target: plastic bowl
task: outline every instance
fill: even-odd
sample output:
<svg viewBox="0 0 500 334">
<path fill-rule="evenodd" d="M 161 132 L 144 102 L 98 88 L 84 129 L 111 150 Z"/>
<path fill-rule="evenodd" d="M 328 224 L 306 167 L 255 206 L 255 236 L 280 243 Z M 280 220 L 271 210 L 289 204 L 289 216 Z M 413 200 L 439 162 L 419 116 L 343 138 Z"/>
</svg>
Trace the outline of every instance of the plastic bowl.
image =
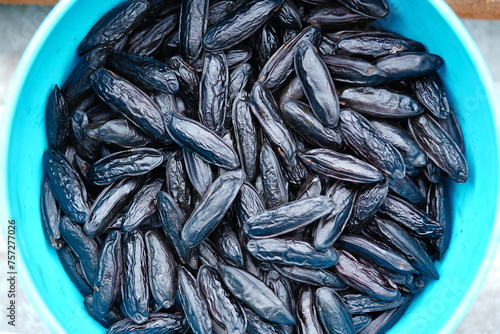
<svg viewBox="0 0 500 334">
<path fill-rule="evenodd" d="M 449 191 L 452 200 L 454 228 L 450 247 L 443 261 L 437 264 L 441 276 L 440 280 L 431 282 L 414 300 L 404 317 L 391 329 L 389 333 L 451 333 L 459 323 L 478 293 L 493 259 L 499 235 L 498 211 L 499 187 L 498 169 L 499 147 L 498 132 L 500 128 L 498 108 L 490 75 L 474 43 L 459 20 L 442 0 L 388 0 L 391 6 L 391 15 L 380 21 L 379 25 L 424 43 L 430 52 L 441 55 L 447 63 L 441 72 L 465 139 L 466 153 L 470 168 L 470 179 L 463 185 L 450 184 Z M 76 62 L 76 49 L 79 42 L 102 15 L 122 0 L 63 0 L 52 11 L 35 36 L 22 59 L 11 87 L 3 124 L 7 129 L 1 132 L 9 148 L 4 154 L 1 177 L 6 179 L 6 198 L 8 202 L 9 218 L 17 221 L 17 239 L 20 258 L 19 271 L 23 286 L 42 318 L 53 332 L 86 333 L 101 333 L 105 330 L 87 314 L 83 305 L 83 299 L 64 271 L 54 250 L 50 247 L 43 234 L 39 206 L 39 198 L 42 175 L 42 154 L 47 147 L 44 129 L 44 108 L 50 91 L 55 83 L 61 85 Z"/>
</svg>

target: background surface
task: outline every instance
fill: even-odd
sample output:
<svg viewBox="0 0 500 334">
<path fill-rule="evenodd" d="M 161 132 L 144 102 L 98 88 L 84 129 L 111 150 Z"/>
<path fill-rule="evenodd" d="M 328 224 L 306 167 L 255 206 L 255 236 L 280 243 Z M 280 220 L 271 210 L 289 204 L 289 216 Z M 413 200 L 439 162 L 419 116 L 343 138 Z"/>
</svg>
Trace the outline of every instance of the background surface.
<svg viewBox="0 0 500 334">
<path fill-rule="evenodd" d="M 0 113 L 3 112 L 3 105 L 5 100 L 10 79 L 14 73 L 17 64 L 32 36 L 52 7 L 48 6 L 30 6 L 0 5 Z M 500 332 L 500 270 L 500 250 L 497 255 L 481 293 L 469 312 L 455 332 L 457 334 L 473 333 L 478 334 L 491 334 Z M 27 333 L 48 334 L 49 332 L 23 292 L 21 286 L 17 286 L 16 306 L 17 310 L 16 327 L 8 326 L 4 318 L 8 300 L 7 296 L 8 284 L 6 283 L 5 270 L 0 270 L 0 329 L 0 333 Z M 497 91 L 500 91 L 500 21 L 463 20 L 464 24 L 478 45 L 489 67 L 497 86 Z M 1 237 L 6 231 L 0 231 L 0 269 L 7 262 L 5 241 Z M 1 221 L 0 228 L 4 229 L 7 222 Z M 18 273 L 18 278 L 23 274 Z"/>
</svg>

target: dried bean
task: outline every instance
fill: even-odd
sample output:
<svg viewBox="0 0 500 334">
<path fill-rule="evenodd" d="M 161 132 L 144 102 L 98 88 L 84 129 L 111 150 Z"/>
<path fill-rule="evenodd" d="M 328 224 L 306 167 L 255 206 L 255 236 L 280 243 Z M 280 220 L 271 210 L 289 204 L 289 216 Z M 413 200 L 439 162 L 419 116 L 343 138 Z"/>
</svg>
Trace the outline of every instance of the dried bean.
<svg viewBox="0 0 500 334">
<path fill-rule="evenodd" d="M 267 1 L 251 0 L 246 2 L 242 5 L 209 28 L 203 39 L 203 46 L 206 50 L 211 51 L 222 50 L 230 48 L 251 35 L 261 27 L 268 19 L 280 6 L 284 0 L 271 0 Z"/>
<path fill-rule="evenodd" d="M 163 0 L 127 0 L 102 17 L 78 46 L 80 58 L 64 83 L 53 88 L 46 105 L 47 150 L 43 158 L 44 175 L 40 204 L 44 231 L 72 281 L 85 298 L 84 305 L 90 316 L 113 333 L 192 333 L 307 334 L 385 332 L 403 315 L 413 296 L 439 275 L 432 260 L 440 260 L 450 241 L 452 230 L 444 178 L 465 183 L 468 173 L 462 135 L 437 71 L 445 63 L 439 55 L 427 53 L 422 43 L 365 24 L 388 15 L 389 9 L 385 0 L 303 0 L 218 0 L 186 0 L 166 4 Z"/>
<path fill-rule="evenodd" d="M 189 247 L 195 246 L 202 242 L 216 227 L 226 212 L 236 196 L 244 180 L 245 176 L 243 171 L 239 170 L 238 171 L 228 172 L 220 176 L 210 187 L 200 203 L 197 206 L 185 223 L 181 233 L 183 242 Z"/>
<path fill-rule="evenodd" d="M 236 297 L 248 306 L 259 315 L 265 319 L 276 323 L 294 325 L 295 319 L 291 313 L 283 303 L 266 284 L 254 276 L 241 269 L 223 265 L 219 265 L 219 270 L 222 278 L 226 286 L 232 293 Z"/>
<path fill-rule="evenodd" d="M 64 155 L 59 151 L 52 149 L 48 149 L 43 156 L 43 168 L 47 177 L 53 195 L 66 215 L 76 222 L 81 223 L 85 222 L 88 216 L 87 192 L 80 177 Z"/>
</svg>

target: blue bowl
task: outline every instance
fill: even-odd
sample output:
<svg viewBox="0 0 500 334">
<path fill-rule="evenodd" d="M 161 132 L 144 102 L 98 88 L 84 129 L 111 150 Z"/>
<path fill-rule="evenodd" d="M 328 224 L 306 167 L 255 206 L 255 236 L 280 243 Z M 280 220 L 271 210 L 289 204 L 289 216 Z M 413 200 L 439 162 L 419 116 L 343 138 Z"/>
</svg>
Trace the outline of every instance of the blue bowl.
<svg viewBox="0 0 500 334">
<path fill-rule="evenodd" d="M 380 21 L 378 25 L 424 43 L 430 52 L 438 54 L 445 59 L 446 65 L 441 71 L 451 102 L 463 131 L 470 170 L 470 179 L 463 185 L 449 184 L 449 191 L 452 203 L 454 227 L 452 241 L 444 259 L 437 266 L 441 276 L 440 280 L 431 282 L 413 302 L 404 317 L 391 329 L 390 333 L 452 333 L 477 296 L 492 261 L 499 236 L 498 210 L 499 192 L 499 147 L 498 132 L 500 128 L 498 108 L 490 75 L 484 62 L 471 38 L 450 8 L 442 0 L 388 0 L 391 6 L 391 15 Z M 13 80 L 2 125 L 7 128 L 0 132 L 6 144 L 2 149 L 1 177 L 6 179 L 6 188 L 0 187 L 6 194 L 9 218 L 17 221 L 17 238 L 20 261 L 18 270 L 25 290 L 47 325 L 53 332 L 86 333 L 103 333 L 104 329 L 87 314 L 83 305 L 83 299 L 64 271 L 55 252 L 46 241 L 42 229 L 39 206 L 39 198 L 42 175 L 42 155 L 47 146 L 44 129 L 44 109 L 48 95 L 55 83 L 61 85 L 77 61 L 76 49 L 78 44 L 97 20 L 123 0 L 62 0 L 49 15 L 35 36 L 23 57 Z"/>
</svg>

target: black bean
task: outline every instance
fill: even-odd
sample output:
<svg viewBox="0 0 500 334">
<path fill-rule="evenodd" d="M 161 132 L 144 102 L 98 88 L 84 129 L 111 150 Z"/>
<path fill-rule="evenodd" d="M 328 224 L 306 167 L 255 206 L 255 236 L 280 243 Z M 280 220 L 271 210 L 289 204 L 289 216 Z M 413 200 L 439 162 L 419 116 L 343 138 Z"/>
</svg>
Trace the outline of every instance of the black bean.
<svg viewBox="0 0 500 334">
<path fill-rule="evenodd" d="M 82 155 L 81 156 L 90 160 L 94 160 L 98 155 L 100 145 L 99 141 L 91 138 L 86 134 L 86 129 L 89 125 L 89 119 L 87 113 L 77 110 L 71 115 L 71 121 L 70 138 L 76 149 L 78 154 Z"/>
<path fill-rule="evenodd" d="M 207 304 L 203 296 L 196 280 L 186 268 L 182 267 L 179 269 L 178 288 L 178 297 L 187 320 L 194 333 L 199 334 L 212 332 L 212 326 Z"/>
<path fill-rule="evenodd" d="M 416 205 L 420 204 L 425 201 L 424 195 L 417 185 L 416 185 L 408 175 L 404 175 L 406 176 L 402 179 L 388 178 L 390 190 L 391 190 L 411 203 Z"/>
<path fill-rule="evenodd" d="M 377 120 L 373 120 L 369 122 L 382 136 L 385 139 L 395 147 L 401 154 L 406 166 L 419 167 L 425 166 L 427 163 L 427 155 L 422 151 L 411 137 L 409 133 L 401 127 L 388 122 Z"/>
<path fill-rule="evenodd" d="M 447 173 L 448 176 L 458 183 L 464 183 L 468 177 L 468 167 L 466 159 L 458 146 L 437 122 L 427 115 L 424 114 L 416 118 L 409 119 L 409 129 L 417 143 L 437 166 Z"/>
<path fill-rule="evenodd" d="M 346 294 L 341 296 L 346 304 L 350 313 L 353 314 L 363 314 L 373 312 L 378 312 L 387 310 L 395 308 L 400 306 L 406 301 L 407 297 L 401 296 L 397 299 L 389 301 L 386 301 L 374 298 L 361 294 Z"/>
<path fill-rule="evenodd" d="M 351 25 L 354 23 L 359 23 L 368 22 L 372 19 L 364 15 L 357 13 L 351 9 L 350 9 L 339 3 L 335 3 L 331 4 L 330 3 L 319 6 L 314 7 L 310 12 L 305 18 L 305 21 L 309 23 L 314 26 L 318 25 L 319 26 L 327 28 L 336 28 L 340 26 L 347 25 Z"/>
<path fill-rule="evenodd" d="M 61 150 L 65 145 L 68 139 L 69 133 L 69 126 L 70 116 L 66 100 L 58 86 L 56 84 L 50 95 L 47 104 L 45 112 L 46 132 L 48 145 L 53 148 Z"/>
<path fill-rule="evenodd" d="M 344 281 L 339 278 L 336 274 L 330 271 L 322 269 L 316 269 L 303 267 L 293 266 L 280 266 L 274 265 L 274 268 L 281 274 L 291 280 L 296 282 L 303 283 L 308 285 L 317 286 L 322 286 L 331 287 L 337 290 L 344 290 L 348 287 Z"/>
<path fill-rule="evenodd" d="M 445 195 L 445 187 L 442 181 L 439 183 L 430 185 L 427 195 L 427 203 L 426 212 L 440 224 L 443 228 L 443 236 L 434 241 L 430 242 L 437 248 L 437 259 L 440 260 L 447 249 L 451 240 L 452 226 L 449 215 L 449 210 L 447 198 Z"/>
<path fill-rule="evenodd" d="M 261 69 L 271 57 L 278 49 L 280 47 L 279 38 L 278 34 L 275 29 L 271 24 L 266 24 L 262 29 L 258 39 L 256 47 L 257 55 L 259 62 L 259 66 Z"/>
<path fill-rule="evenodd" d="M 301 186 L 299 190 L 297 192 L 297 199 L 302 199 L 316 197 L 321 195 L 322 189 L 321 178 L 317 175 L 311 175 Z"/>
<path fill-rule="evenodd" d="M 238 170 L 231 172 L 227 172 L 214 181 L 201 201 L 196 207 L 184 225 L 182 232 L 182 239 L 187 246 L 194 247 L 203 241 L 210 233 L 214 231 L 236 196 L 244 180 L 245 176 L 243 170 Z"/>
<path fill-rule="evenodd" d="M 316 118 L 307 104 L 296 101 L 290 100 L 283 103 L 281 108 L 283 117 L 289 126 L 299 134 L 305 140 L 315 146 L 327 148 L 336 148 L 340 146 L 342 142 L 340 136 L 336 130 L 325 126 Z"/>
<path fill-rule="evenodd" d="M 371 218 L 376 214 L 382 205 L 387 195 L 389 189 L 388 182 L 380 182 L 373 185 L 367 185 L 358 190 L 358 194 L 353 207 L 351 218 L 346 226 L 346 230 L 350 233 L 358 234 L 369 220 Z"/>
<path fill-rule="evenodd" d="M 336 127 L 339 118 L 340 108 L 337 93 L 333 81 L 325 64 L 320 57 L 316 48 L 309 41 L 304 41 L 299 44 L 295 53 L 294 64 L 297 75 L 301 82 L 303 89 L 315 115 L 325 127 Z"/>
<path fill-rule="evenodd" d="M 244 182 L 240 189 L 235 201 L 235 209 L 238 220 L 241 226 L 251 217 L 265 210 L 265 206 L 263 200 L 257 192 L 257 191 L 250 183 Z"/>
<path fill-rule="evenodd" d="M 339 295 L 333 289 L 326 287 L 322 287 L 316 290 L 315 299 L 315 304 L 317 312 L 326 333 L 339 334 L 352 334 L 356 333 L 354 327 L 351 317 L 345 304 Z"/>
<path fill-rule="evenodd" d="M 123 313 L 137 324 L 143 324 L 148 320 L 149 316 L 148 305 L 150 293 L 148 283 L 149 279 L 148 275 L 146 246 L 143 234 L 140 230 L 134 230 L 125 236 L 123 247 L 123 255 L 124 273 L 121 291 Z"/>
<path fill-rule="evenodd" d="M 372 318 L 370 315 L 366 314 L 361 314 L 363 315 L 354 315 L 353 314 L 352 319 L 356 332 L 358 333 L 370 324 L 372 320 Z"/>
<path fill-rule="evenodd" d="M 350 186 L 340 180 L 332 186 L 328 191 L 326 195 L 333 199 L 335 204 L 333 210 L 327 215 L 321 218 L 314 232 L 314 247 L 321 251 L 327 251 L 334 243 L 343 231 L 351 215 L 352 210 L 356 193 Z"/>
<path fill-rule="evenodd" d="M 324 35 L 322 35 L 321 43 L 320 44 L 318 48 L 319 53 L 323 56 L 324 55 L 332 55 L 336 53 L 335 48 L 336 50 L 336 47 L 335 42 L 334 42 L 326 36 Z"/>
<path fill-rule="evenodd" d="M 439 124 L 452 139 L 457 145 L 460 149 L 462 153 L 465 151 L 465 146 L 462 134 L 460 128 L 458 124 L 455 116 L 453 112 L 450 112 L 450 113 L 449 117 L 442 119 L 444 118 L 438 118 L 437 120 Z"/>
<path fill-rule="evenodd" d="M 344 249 L 355 255 L 362 257 L 374 263 L 379 266 L 382 266 L 390 270 L 404 273 L 417 272 L 405 258 L 400 254 L 394 251 L 383 243 L 381 243 L 375 240 L 370 240 L 361 236 L 353 236 L 345 235 L 340 237 L 340 248 Z"/>
<path fill-rule="evenodd" d="M 59 226 L 61 217 L 61 211 L 57 202 L 53 194 L 48 181 L 47 176 L 44 175 L 41 190 L 41 196 L 40 205 L 44 232 L 51 246 L 56 249 L 60 249 L 64 246 L 64 242 L 62 239 Z"/>
<path fill-rule="evenodd" d="M 292 288 L 292 286 L 288 279 L 283 276 L 269 266 L 269 269 L 265 278 L 265 282 L 274 292 L 279 299 L 291 310 L 294 315 L 295 313 L 295 297 Z M 286 334 L 295 334 L 295 326 L 285 324 L 281 324 L 280 326 Z M 264 263 L 268 262 L 261 262 Z"/>
<path fill-rule="evenodd" d="M 164 123 L 164 118 L 158 107 L 150 97 L 133 85 L 127 80 L 108 70 L 102 68 L 95 71 L 91 74 L 91 82 L 94 89 L 101 99 L 103 99 L 114 110 L 121 113 L 142 130 L 153 137 L 168 143 L 172 142 L 170 138 L 166 138 L 167 134 Z"/>
<path fill-rule="evenodd" d="M 378 131 L 373 128 L 367 119 L 357 113 L 347 109 L 341 111 L 341 120 L 339 124 L 339 131 L 342 138 L 347 145 L 360 156 L 371 163 L 385 174 L 395 179 L 400 179 L 404 177 L 405 171 L 405 165 L 402 156 L 392 144 L 381 136 Z"/>
<path fill-rule="evenodd" d="M 194 153 L 207 162 L 228 169 L 232 170 L 236 169 L 239 165 L 238 157 L 234 149 L 226 145 L 220 137 L 213 132 L 196 121 L 173 114 L 167 124 L 167 130 L 174 140 L 182 147 Z"/>
<path fill-rule="evenodd" d="M 106 156 L 92 164 L 88 171 L 87 176 L 90 181 L 97 185 L 108 185 L 119 179 L 129 176 L 137 176 L 146 174 L 160 165 L 164 159 L 164 155 L 158 150 L 150 148 L 137 148 L 114 153 Z"/>
<path fill-rule="evenodd" d="M 61 248 L 57 250 L 57 254 L 60 261 L 64 269 L 73 283 L 83 296 L 86 296 L 92 294 L 92 290 L 89 284 L 85 278 L 82 272 L 81 265 L 76 256 L 68 245 L 66 245 Z"/>
<path fill-rule="evenodd" d="M 445 119 L 451 115 L 451 110 L 445 90 L 444 86 L 439 76 L 435 74 L 424 76 L 415 80 L 411 81 L 411 85 L 414 92 L 418 99 L 434 116 Z"/>
<path fill-rule="evenodd" d="M 117 145 L 126 148 L 137 148 L 146 146 L 152 143 L 153 140 L 147 136 L 135 126 L 125 119 L 113 119 L 100 126 L 97 131 L 97 140 L 103 143 Z"/>
<path fill-rule="evenodd" d="M 246 271 L 232 267 L 223 265 L 219 265 L 219 270 L 222 278 L 227 288 L 231 291 L 234 296 L 244 303 L 263 318 L 276 323 L 294 325 L 295 321 L 294 317 L 283 303 L 264 282 Z"/>
<path fill-rule="evenodd" d="M 212 172 L 209 164 L 202 159 L 195 153 L 194 153 L 185 149 L 183 151 L 184 165 L 191 184 L 196 190 L 200 196 L 204 196 L 206 192 L 212 183 L 213 179 Z"/>
<path fill-rule="evenodd" d="M 424 211 L 415 206 L 408 203 L 403 200 L 392 195 L 388 195 L 385 200 L 380 211 L 383 214 L 388 216 L 408 229 L 408 230 L 417 235 L 423 237 L 435 238 L 443 235 L 443 228 L 438 222 L 433 219 Z"/>
<path fill-rule="evenodd" d="M 166 164 L 166 171 L 165 175 L 166 191 L 169 194 L 185 213 L 191 212 L 191 186 L 189 182 L 188 176 L 182 158 L 177 155 L 179 154 L 173 154 L 168 160 Z"/>
<path fill-rule="evenodd" d="M 103 67 L 106 61 L 108 53 L 104 47 L 96 47 L 84 55 L 79 61 L 66 80 L 62 88 L 62 91 L 65 99 L 73 104 L 77 103 L 85 98 L 90 93 L 91 89 L 90 74 L 98 68 Z"/>
<path fill-rule="evenodd" d="M 269 59 L 260 72 L 258 77 L 260 82 L 269 89 L 275 90 L 284 83 L 293 70 L 293 62 L 296 49 L 301 41 L 310 41 L 313 45 L 318 46 L 321 40 L 321 33 L 319 29 L 314 27 L 306 27 L 301 33 L 281 46 Z"/>
<path fill-rule="evenodd" d="M 141 56 L 154 57 L 160 53 L 162 45 L 168 37 L 168 36 L 172 34 L 174 30 L 178 25 L 179 17 L 179 13 L 172 13 L 157 21 L 158 22 L 153 22 L 141 31 L 141 33 L 137 32 L 132 40 L 128 41 L 126 49 L 127 52 Z"/>
<path fill-rule="evenodd" d="M 151 230 L 145 233 L 145 241 L 147 253 L 149 284 L 151 295 L 157 303 L 165 309 L 169 309 L 175 302 L 175 297 L 177 289 L 177 265 L 172 253 L 159 233 Z"/>
<path fill-rule="evenodd" d="M 127 318 L 117 322 L 110 327 L 106 333 L 109 334 L 121 334 L 138 332 L 143 333 L 161 333 L 178 334 L 185 333 L 189 328 L 184 316 L 177 314 L 159 313 L 151 314 L 151 315 L 148 321 L 142 324 L 136 324 L 131 319 Z"/>
<path fill-rule="evenodd" d="M 223 0 L 212 4 L 209 8 L 208 17 L 208 25 L 212 25 L 216 23 L 223 18 L 230 12 L 235 8 L 233 7 L 237 4 L 234 1 L 230 0 Z"/>
<path fill-rule="evenodd" d="M 64 213 L 70 218 L 76 222 L 81 223 L 85 222 L 88 216 L 87 192 L 79 175 L 62 153 L 56 150 L 48 149 L 43 156 L 43 167 L 54 196 Z"/>
<path fill-rule="evenodd" d="M 203 70 L 200 82 L 200 88 L 199 92 L 200 96 L 199 114 L 199 118 L 202 124 L 216 133 L 220 135 L 223 131 L 223 127 L 225 119 L 225 107 L 228 91 L 228 83 L 229 79 L 228 68 L 226 57 L 223 52 L 206 52 L 204 56 Z"/>
<path fill-rule="evenodd" d="M 438 279 L 439 275 L 432 261 L 421 243 L 420 243 L 405 230 L 397 224 L 389 220 L 376 219 L 376 224 L 384 240 L 392 246 L 398 251 L 405 255 L 407 259 L 422 275 L 434 279 Z"/>
<path fill-rule="evenodd" d="M 206 239 L 198 245 L 198 250 L 200 255 L 200 259 L 203 265 L 207 265 L 215 267 L 221 264 L 227 264 L 223 258 L 219 253 L 214 244 L 210 239 Z"/>
<path fill-rule="evenodd" d="M 410 96 L 385 89 L 386 88 L 366 87 L 352 87 L 344 90 L 339 94 L 340 101 L 346 103 L 354 110 L 366 115 L 381 118 L 404 118 L 414 116 L 423 113 L 425 109 L 417 100 Z"/>
<path fill-rule="evenodd" d="M 112 231 L 107 236 L 100 252 L 97 270 L 96 280 L 93 287 L 94 292 L 92 298 L 93 312 L 99 317 L 103 317 L 108 314 L 119 295 L 122 283 L 123 269 L 122 246 L 121 235 L 119 231 Z"/>
<path fill-rule="evenodd" d="M 444 61 L 439 55 L 416 52 L 406 52 L 401 54 L 390 55 L 378 60 L 376 66 L 388 74 L 390 80 L 398 80 L 422 76 L 437 70 L 444 65 Z"/>
<path fill-rule="evenodd" d="M 161 191 L 157 193 L 158 210 L 165 234 L 169 239 L 182 263 L 188 263 L 191 255 L 188 246 L 182 241 L 181 235 L 182 227 L 186 219 L 184 214 L 173 198 L 165 192 Z"/>
<path fill-rule="evenodd" d="M 111 308 L 109 312 L 104 315 L 99 315 L 95 313 L 94 304 L 94 299 L 93 295 L 87 295 L 84 300 L 84 306 L 90 316 L 100 323 L 103 327 L 108 328 L 114 324 L 120 321 L 124 318 L 121 312 L 118 307 L 114 306 Z"/>
<path fill-rule="evenodd" d="M 245 62 L 246 63 L 239 64 L 230 74 L 228 92 L 228 99 L 227 106 L 228 112 L 233 106 L 233 104 L 236 98 L 242 91 L 246 91 L 250 86 L 252 82 L 253 68 L 249 63 Z"/>
<path fill-rule="evenodd" d="M 424 168 L 424 173 L 428 180 L 432 183 L 438 183 L 442 181 L 444 175 L 444 171 L 440 168 L 431 160 L 432 161 L 428 161 L 427 165 Z"/>
<path fill-rule="evenodd" d="M 248 308 L 244 307 L 244 309 L 247 319 L 248 324 L 247 327 L 247 334 L 259 334 L 263 333 L 272 334 L 285 334 L 285 332 L 281 326 L 277 324 L 268 322 L 264 320 L 257 314 Z"/>
<path fill-rule="evenodd" d="M 279 7 L 283 2 L 283 0 L 271 0 L 267 1 L 251 0 L 246 2 L 242 5 L 209 28 L 203 39 L 203 46 L 207 51 L 223 50 L 227 49 L 237 44 L 251 35 L 260 28 Z"/>
<path fill-rule="evenodd" d="M 260 238 L 271 237 L 281 235 L 307 225 L 320 218 L 330 213 L 335 205 L 332 199 L 325 196 L 321 196 L 311 198 L 298 200 L 252 215 L 244 222 L 243 231 L 249 236 L 253 238 Z"/>
<path fill-rule="evenodd" d="M 234 102 L 232 105 L 232 123 L 234 130 L 236 145 L 242 166 L 244 170 L 248 180 L 252 180 L 256 177 L 258 166 L 257 160 L 258 154 L 258 145 L 257 130 L 251 113 L 248 93 L 242 89 L 234 98 Z"/>
<path fill-rule="evenodd" d="M 378 58 L 398 53 L 410 51 L 425 51 L 425 47 L 420 43 L 389 32 L 370 31 L 366 32 L 360 31 L 355 31 L 354 33 L 340 34 L 337 46 L 337 54 L 341 55 L 345 54 L 350 55 L 368 56 L 369 57 Z"/>
<path fill-rule="evenodd" d="M 132 0 L 121 4 L 114 8 L 98 21 L 79 45 L 78 50 L 79 54 L 81 55 L 98 46 L 108 47 L 117 42 L 141 23 L 148 13 L 150 6 L 149 2 L 142 0 Z"/>
<path fill-rule="evenodd" d="M 147 90 L 155 90 L 167 93 L 174 94 L 179 90 L 179 84 L 175 73 L 162 63 L 152 58 L 132 54 L 123 52 L 113 52 L 108 58 L 111 69 L 115 71 L 137 85 Z"/>
<path fill-rule="evenodd" d="M 381 300 L 391 301 L 400 298 L 400 292 L 395 283 L 381 273 L 373 266 L 361 258 L 357 258 L 344 250 L 339 250 L 339 263 L 334 267 L 334 271 L 350 286 L 368 295 Z"/>
<path fill-rule="evenodd" d="M 214 320 L 225 328 L 228 333 L 242 334 L 246 332 L 247 322 L 245 314 L 240 304 L 224 287 L 218 271 L 213 267 L 205 265 L 199 269 L 197 280 L 201 291 L 207 302 L 208 309 Z"/>
<path fill-rule="evenodd" d="M 319 320 L 316 309 L 315 302 L 315 298 L 314 293 L 311 287 L 305 287 L 300 290 L 297 300 L 297 315 L 298 325 L 301 333 L 320 334 L 324 333 Z"/>
<path fill-rule="evenodd" d="M 278 10 L 276 14 L 276 18 L 281 25 L 286 28 L 297 30 L 302 30 L 301 18 L 296 7 L 291 0 L 285 0 L 281 6 Z"/>
<path fill-rule="evenodd" d="M 338 257 L 336 250 L 332 248 L 325 249 L 321 251 L 316 250 L 312 244 L 306 241 L 297 240 L 290 238 L 268 238 L 266 239 L 250 240 L 246 246 L 247 250 L 257 259 L 283 265 L 296 266 L 300 266 L 319 269 L 331 267 L 337 263 Z"/>
<path fill-rule="evenodd" d="M 239 65 L 240 65 L 248 61 L 252 58 L 253 50 L 252 48 L 244 46 L 237 46 L 225 51 L 228 69 L 233 69 Z"/>
<path fill-rule="evenodd" d="M 292 76 L 284 85 L 282 89 L 279 92 L 279 103 L 282 110 L 286 102 L 291 101 L 298 101 L 302 100 L 305 96 L 300 80 L 297 76 Z"/>
<path fill-rule="evenodd" d="M 83 277 L 89 286 L 93 286 L 96 278 L 99 258 L 99 245 L 97 241 L 86 234 L 80 225 L 72 221 L 67 217 L 63 217 L 60 222 L 60 230 L 62 236 L 78 260 L 82 270 L 81 276 Z"/>
<path fill-rule="evenodd" d="M 290 165 L 294 165 L 296 162 L 296 144 L 290 132 L 286 126 L 283 120 L 280 116 L 279 109 L 270 90 L 266 88 L 262 83 L 256 82 L 253 87 L 250 96 L 250 102 L 251 110 L 259 122 L 267 138 L 283 160 Z"/>
<path fill-rule="evenodd" d="M 288 184 L 285 180 L 281 166 L 276 156 L 270 146 L 266 144 L 264 144 L 261 149 L 260 158 L 260 166 L 263 184 L 264 196 L 268 208 L 273 208 L 288 203 Z"/>
<path fill-rule="evenodd" d="M 338 179 L 358 183 L 368 183 L 377 182 L 383 179 L 383 175 L 378 169 L 362 160 L 358 159 L 353 156 L 326 149 L 314 149 L 303 153 L 299 153 L 299 156 L 305 164 L 308 167 L 319 174 Z"/>
<path fill-rule="evenodd" d="M 216 247 L 227 263 L 240 268 L 244 268 L 245 267 L 243 251 L 243 247 L 241 246 L 239 241 L 238 236 L 229 223 L 222 223 L 216 230 L 212 235 L 212 238 Z"/>
<path fill-rule="evenodd" d="M 333 80 L 349 83 L 362 85 L 375 86 L 387 80 L 387 73 L 386 73 L 376 66 L 364 60 L 355 58 L 333 55 L 323 55 L 322 58 L 331 73 Z"/>
<path fill-rule="evenodd" d="M 389 7 L 385 0 L 367 0 L 369 1 L 363 0 L 338 0 L 344 5 L 352 10 L 362 14 L 376 19 L 384 17 L 388 15 L 389 11 Z"/>
<path fill-rule="evenodd" d="M 394 323 L 398 321 L 406 311 L 412 299 L 413 298 L 409 297 L 405 300 L 404 304 L 399 307 L 386 311 L 382 313 L 371 321 L 368 325 L 359 332 L 359 334 L 373 334 L 378 333 L 385 332 L 394 325 Z"/>
<path fill-rule="evenodd" d="M 208 0 L 189 0 L 187 1 L 182 1 L 181 4 L 179 28 L 179 50 L 181 54 L 186 60 L 190 62 L 197 59 L 202 50 L 202 39 L 206 31 L 208 22 L 209 2 Z"/>
<path fill-rule="evenodd" d="M 163 185 L 163 178 L 153 178 L 153 179 L 146 181 L 142 188 L 137 191 L 137 192 L 131 200 L 127 208 L 124 213 L 122 225 L 122 231 L 128 232 L 138 227 L 147 219 L 157 212 L 157 206 L 156 197 Z"/>
<path fill-rule="evenodd" d="M 179 84 L 179 89 L 178 93 L 183 99 L 186 104 L 193 108 L 198 108 L 199 100 L 199 83 L 200 79 L 198 73 L 187 63 L 179 56 L 174 56 L 167 60 L 167 66 L 172 69 L 178 78 Z"/>
</svg>

